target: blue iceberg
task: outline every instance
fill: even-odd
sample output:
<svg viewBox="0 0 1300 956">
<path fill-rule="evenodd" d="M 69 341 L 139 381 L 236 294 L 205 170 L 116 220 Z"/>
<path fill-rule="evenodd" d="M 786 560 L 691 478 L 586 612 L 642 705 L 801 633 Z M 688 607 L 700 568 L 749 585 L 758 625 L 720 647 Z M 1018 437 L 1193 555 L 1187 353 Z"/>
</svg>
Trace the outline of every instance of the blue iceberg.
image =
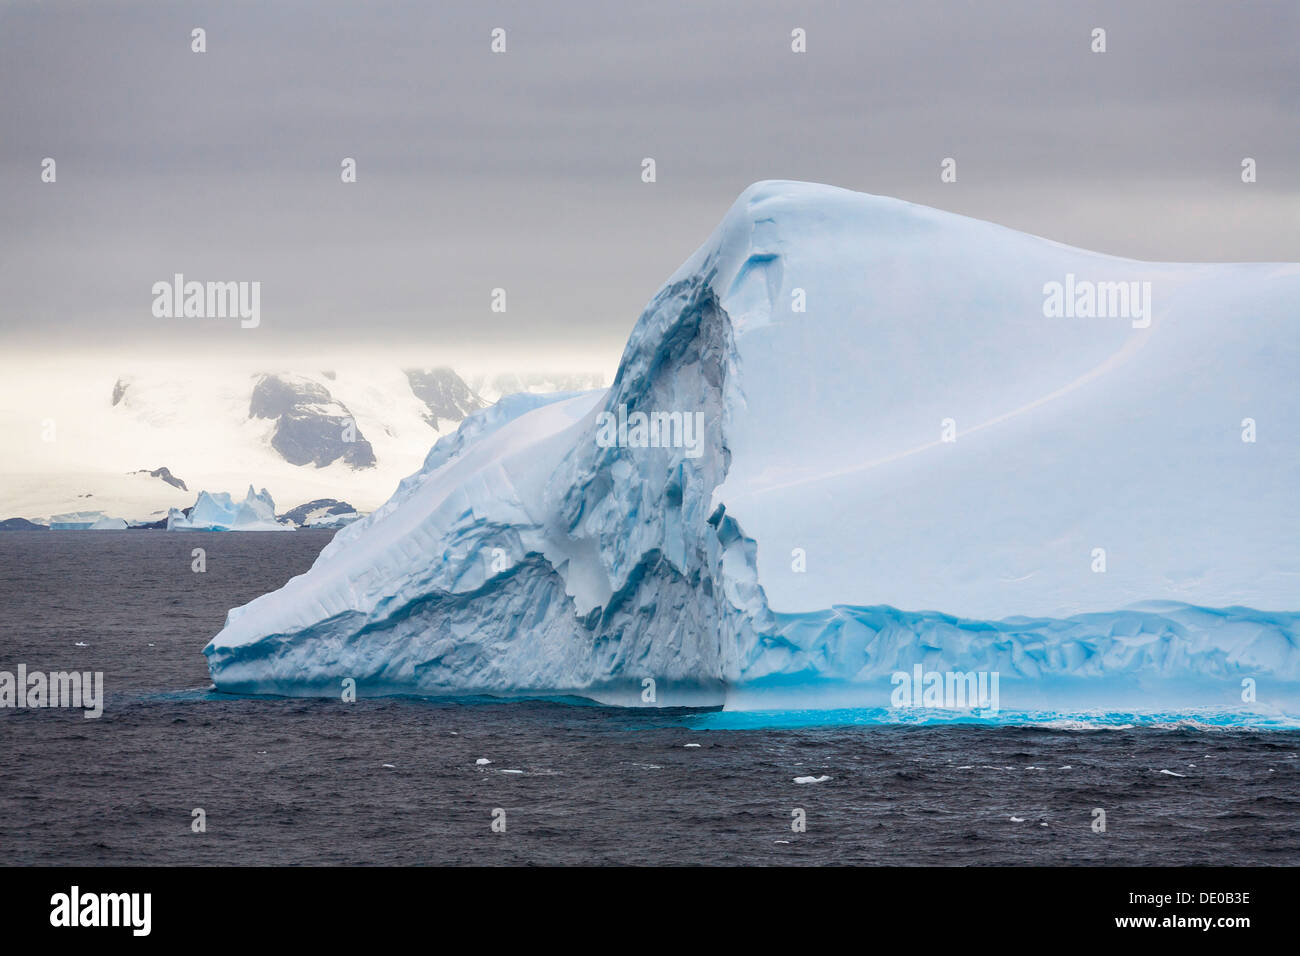
<svg viewBox="0 0 1300 956">
<path fill-rule="evenodd" d="M 804 183 L 764 182 L 745 190 L 707 242 L 665 284 L 636 323 L 611 388 L 574 394 L 512 396 L 467 418 L 381 508 L 339 532 L 305 575 L 231 613 L 204 651 L 217 689 L 243 693 L 334 696 L 348 678 L 365 694 L 579 695 L 608 703 L 788 710 L 894 707 L 915 673 L 927 688 L 901 707 L 1055 714 L 1072 710 L 1300 714 L 1300 508 L 1300 445 L 1288 431 L 1300 417 L 1300 268 L 1294 264 L 1156 264 L 1104 256 L 906 202 Z M 992 678 L 1000 699 L 934 698 L 926 674 L 943 687 Z"/>
</svg>

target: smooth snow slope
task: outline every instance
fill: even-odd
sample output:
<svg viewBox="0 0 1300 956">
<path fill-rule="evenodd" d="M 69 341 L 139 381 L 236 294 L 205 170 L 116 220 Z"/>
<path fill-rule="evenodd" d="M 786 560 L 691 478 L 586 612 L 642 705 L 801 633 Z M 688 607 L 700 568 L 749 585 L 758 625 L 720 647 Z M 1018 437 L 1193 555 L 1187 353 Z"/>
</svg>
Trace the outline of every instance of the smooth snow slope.
<svg viewBox="0 0 1300 956">
<path fill-rule="evenodd" d="M 310 572 L 232 614 L 205 651 L 217 687 L 237 691 L 333 694 L 346 676 L 370 692 L 573 692 L 608 700 L 639 700 L 644 677 L 657 681 L 657 703 L 748 702 L 765 689 L 797 707 L 888 701 L 893 670 L 998 670 L 1004 699 L 1021 706 L 1226 707 L 1240 702 L 1242 677 L 1259 681 L 1258 708 L 1299 708 L 1300 448 L 1288 430 L 1300 414 L 1300 268 L 1292 264 L 1158 265 L 1106 257 L 905 202 L 809 184 L 770 182 L 748 188 L 713 235 L 668 282 L 637 322 L 611 390 L 489 409 L 467 420 L 376 515 L 341 532 Z M 703 414 L 705 438 L 698 458 L 679 448 L 600 447 L 596 415 L 620 408 Z M 1151 317 L 1046 317 L 1044 285 L 1073 282 L 1150 282 Z M 1257 441 L 1242 441 L 1244 419 L 1254 421 Z M 957 440 L 941 440 L 947 418 Z"/>
</svg>

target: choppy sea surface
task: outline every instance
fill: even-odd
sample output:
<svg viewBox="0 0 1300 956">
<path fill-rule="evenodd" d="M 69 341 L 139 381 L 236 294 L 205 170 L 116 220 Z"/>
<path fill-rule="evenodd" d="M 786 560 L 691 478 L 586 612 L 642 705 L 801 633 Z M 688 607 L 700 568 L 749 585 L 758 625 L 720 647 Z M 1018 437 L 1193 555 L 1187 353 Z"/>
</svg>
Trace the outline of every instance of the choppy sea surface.
<svg viewBox="0 0 1300 956">
<path fill-rule="evenodd" d="M 308 569 L 329 532 L 207 534 L 131 532 L 0 532 L 0 671 L 103 671 L 107 698 L 99 720 L 64 709 L 0 709 L 0 844 L 5 864 L 1066 864 L 1191 865 L 1300 864 L 1300 731 L 1256 725 L 1245 729 L 1177 716 L 1063 715 L 1046 726 L 1017 725 L 1014 714 L 997 723 L 893 723 L 872 712 L 738 713 L 620 709 L 558 701 L 300 700 L 241 698 L 212 693 L 201 651 L 228 611 Z M 192 571 L 194 548 L 205 550 L 206 572 Z"/>
</svg>

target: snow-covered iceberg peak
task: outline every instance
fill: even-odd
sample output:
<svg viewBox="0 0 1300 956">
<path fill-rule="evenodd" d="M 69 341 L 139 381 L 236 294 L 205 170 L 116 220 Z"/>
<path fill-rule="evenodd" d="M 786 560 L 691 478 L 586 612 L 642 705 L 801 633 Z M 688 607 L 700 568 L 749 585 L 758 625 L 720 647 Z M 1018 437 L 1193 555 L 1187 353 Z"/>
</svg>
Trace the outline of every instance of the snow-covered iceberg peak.
<svg viewBox="0 0 1300 956">
<path fill-rule="evenodd" d="M 231 614 L 205 651 L 218 688 L 246 692 L 335 695 L 348 677 L 365 693 L 576 693 L 608 701 L 745 705 L 760 697 L 802 707 L 888 704 L 896 672 L 997 672 L 1004 706 L 1230 707 L 1242 704 L 1300 710 L 1300 512 L 1294 506 L 1300 455 L 1285 431 L 1300 413 L 1294 370 L 1300 357 L 1300 267 L 1275 264 L 1151 264 L 1103 256 L 909 203 L 805 183 L 768 182 L 750 187 L 639 318 L 611 389 L 574 394 L 512 396 L 467 418 L 380 509 L 338 533 L 308 573 Z"/>
</svg>

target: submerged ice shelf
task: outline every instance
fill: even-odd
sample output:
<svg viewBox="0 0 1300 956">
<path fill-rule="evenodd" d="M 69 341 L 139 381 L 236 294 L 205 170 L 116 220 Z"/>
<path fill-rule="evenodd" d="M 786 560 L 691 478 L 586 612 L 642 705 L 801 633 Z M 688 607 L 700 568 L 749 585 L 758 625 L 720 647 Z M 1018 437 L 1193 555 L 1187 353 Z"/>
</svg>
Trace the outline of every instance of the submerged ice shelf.
<svg viewBox="0 0 1300 956">
<path fill-rule="evenodd" d="M 804 183 L 758 183 L 739 197 L 715 233 L 658 292 L 633 330 L 612 388 L 581 393 L 509 396 L 466 419 L 380 509 L 338 533 L 307 574 L 231 613 L 205 651 L 216 687 L 233 692 L 336 696 L 347 677 L 365 694 L 574 694 L 614 703 L 645 703 L 649 679 L 658 705 L 804 708 L 889 707 L 896 672 L 996 672 L 1003 709 L 1050 713 L 1068 708 L 1150 712 L 1200 708 L 1300 713 L 1300 446 L 1285 433 L 1300 411 L 1300 267 L 1283 264 L 1150 264 L 1104 256 L 908 203 Z M 693 448 L 608 424 L 637 411 L 670 429 L 673 414 L 702 423 Z M 1054 285 L 1080 295 L 1065 315 L 1049 303 Z"/>
</svg>

